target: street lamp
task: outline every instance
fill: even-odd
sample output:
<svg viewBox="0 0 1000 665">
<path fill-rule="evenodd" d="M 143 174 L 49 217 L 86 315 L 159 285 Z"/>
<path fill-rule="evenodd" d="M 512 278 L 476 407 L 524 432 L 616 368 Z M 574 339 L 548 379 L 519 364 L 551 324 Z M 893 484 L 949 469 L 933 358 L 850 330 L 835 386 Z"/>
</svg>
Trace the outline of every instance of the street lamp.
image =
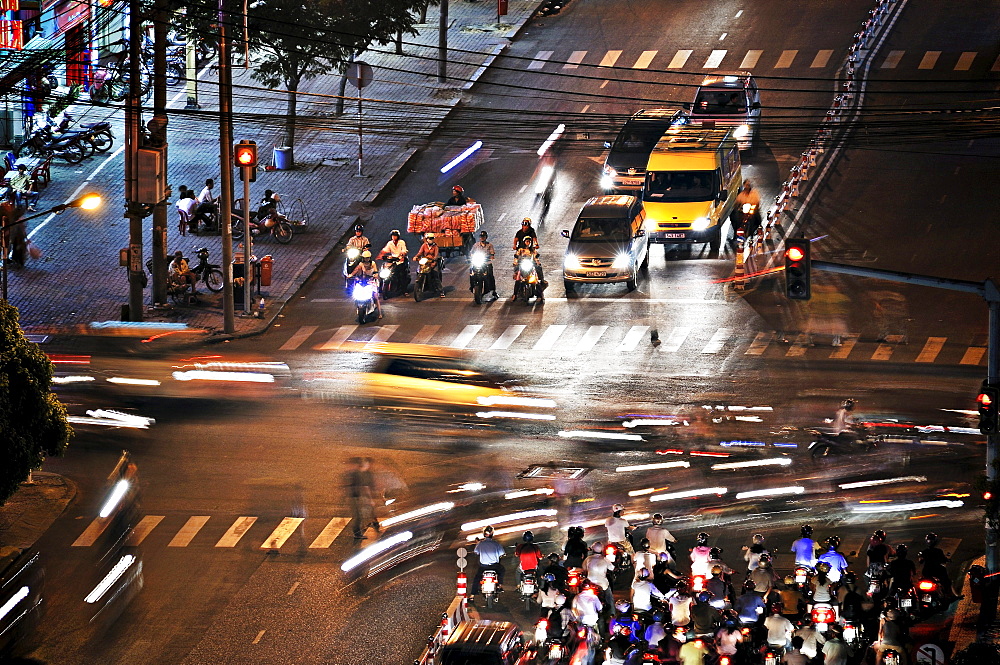
<svg viewBox="0 0 1000 665">
<path fill-rule="evenodd" d="M 70 208 L 81 208 L 85 210 L 94 210 L 101 206 L 102 200 L 100 195 L 95 193 L 86 193 L 66 203 L 60 204 L 46 210 L 24 217 L 18 217 L 18 208 L 10 204 L 0 204 L 0 247 L 2 247 L 2 276 L 0 276 L 0 296 L 5 303 L 8 299 L 8 278 L 7 274 L 9 249 L 8 245 L 9 229 L 48 214 L 59 214 Z"/>
</svg>

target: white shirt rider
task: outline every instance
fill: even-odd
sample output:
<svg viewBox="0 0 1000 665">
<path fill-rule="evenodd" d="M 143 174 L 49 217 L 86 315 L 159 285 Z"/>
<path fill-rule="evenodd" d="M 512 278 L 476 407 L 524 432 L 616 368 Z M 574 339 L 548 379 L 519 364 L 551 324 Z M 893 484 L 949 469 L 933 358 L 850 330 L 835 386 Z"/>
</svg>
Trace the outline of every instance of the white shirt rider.
<svg viewBox="0 0 1000 665">
<path fill-rule="evenodd" d="M 583 568 L 586 574 L 588 580 L 599 586 L 603 589 L 607 589 L 609 585 L 607 574 L 609 570 L 613 570 L 613 566 L 606 558 L 603 554 L 594 553 L 587 557 L 583 563 Z"/>
<path fill-rule="evenodd" d="M 607 519 L 605 523 L 608 535 L 608 541 L 614 543 L 623 542 L 627 540 L 627 529 L 630 525 L 626 520 L 620 517 L 611 516 Z"/>
<path fill-rule="evenodd" d="M 654 524 L 648 527 L 645 533 L 645 538 L 649 540 L 650 545 L 649 550 L 656 553 L 666 551 L 666 542 L 676 543 L 676 538 L 667 529 L 659 525 Z"/>
<path fill-rule="evenodd" d="M 572 609 L 574 613 L 585 626 L 596 627 L 600 619 L 600 614 L 602 607 L 602 603 L 596 594 L 589 590 L 576 595 L 572 602 Z"/>
<path fill-rule="evenodd" d="M 692 549 L 690 556 L 692 562 L 691 567 L 692 576 L 702 576 L 706 578 L 710 577 L 710 556 L 711 548 L 706 545 L 699 545 Z"/>
<path fill-rule="evenodd" d="M 842 407 L 836 412 L 832 428 L 833 435 L 838 435 L 846 431 L 850 430 L 855 422 L 851 411 L 844 407 Z"/>
<path fill-rule="evenodd" d="M 381 251 L 380 255 L 390 255 L 393 257 L 398 259 L 403 257 L 408 251 L 405 241 L 401 238 L 396 241 L 390 240 Z"/>
<path fill-rule="evenodd" d="M 652 608 L 652 598 L 654 597 L 662 600 L 665 596 L 647 579 L 637 579 L 632 583 L 631 600 L 634 611 L 647 612 Z"/>
</svg>

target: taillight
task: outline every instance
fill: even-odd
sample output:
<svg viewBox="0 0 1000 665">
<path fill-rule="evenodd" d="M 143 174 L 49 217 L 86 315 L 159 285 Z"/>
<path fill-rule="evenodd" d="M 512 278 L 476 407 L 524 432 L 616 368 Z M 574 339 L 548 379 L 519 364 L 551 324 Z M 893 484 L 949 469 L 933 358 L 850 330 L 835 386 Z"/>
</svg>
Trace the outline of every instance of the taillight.
<svg viewBox="0 0 1000 665">
<path fill-rule="evenodd" d="M 543 618 L 538 621 L 538 627 L 541 628 L 547 628 L 548 624 L 548 620 Z"/>
<path fill-rule="evenodd" d="M 705 578 L 704 576 L 694 576 L 692 582 L 692 589 L 696 592 L 700 592 L 704 590 Z"/>
<path fill-rule="evenodd" d="M 606 548 L 605 553 L 605 554 L 609 556 L 615 554 L 615 548 L 611 546 L 610 546 Z"/>
<path fill-rule="evenodd" d="M 833 623 L 835 620 L 835 614 L 832 608 L 826 606 L 820 607 L 818 606 L 813 608 L 811 616 L 813 623 L 820 623 L 824 624 Z"/>
<path fill-rule="evenodd" d="M 720 657 L 719 661 L 719 665 L 731 665 L 731 660 L 729 656 L 724 655 Z"/>
<path fill-rule="evenodd" d="M 925 592 L 929 592 L 935 590 L 937 586 L 935 582 L 928 580 L 923 580 L 918 583 L 918 590 Z"/>
</svg>

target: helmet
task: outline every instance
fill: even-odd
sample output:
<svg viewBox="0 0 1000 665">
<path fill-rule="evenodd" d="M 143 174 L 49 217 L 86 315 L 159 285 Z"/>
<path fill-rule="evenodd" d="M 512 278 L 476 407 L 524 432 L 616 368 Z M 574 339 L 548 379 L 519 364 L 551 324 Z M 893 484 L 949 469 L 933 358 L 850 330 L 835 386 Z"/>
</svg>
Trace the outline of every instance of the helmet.
<svg viewBox="0 0 1000 665">
<path fill-rule="evenodd" d="M 766 567 L 770 565 L 772 559 L 770 554 L 764 551 L 759 557 L 759 565 L 762 567 Z"/>
<path fill-rule="evenodd" d="M 718 565 L 714 565 L 711 569 L 711 573 L 713 576 L 717 576 L 722 575 L 723 571 L 722 567 Z"/>
<path fill-rule="evenodd" d="M 660 552 L 658 555 L 658 560 L 663 563 L 669 562 L 670 558 L 670 555 L 666 552 Z"/>
<path fill-rule="evenodd" d="M 600 541 L 595 541 L 591 546 L 591 550 L 595 553 L 599 554 L 603 553 L 603 543 Z"/>
<path fill-rule="evenodd" d="M 362 261 L 368 262 L 372 260 L 372 255 L 370 251 L 366 250 L 361 253 L 361 257 Z"/>
<path fill-rule="evenodd" d="M 480 238 L 486 239 L 490 236 L 486 230 L 482 230 L 479 234 Z"/>
<path fill-rule="evenodd" d="M 521 245 L 526 248 L 530 248 L 532 244 L 532 240 L 530 236 L 526 236 L 521 239 Z"/>
<path fill-rule="evenodd" d="M 463 193 L 464 191 L 463 187 L 460 185 L 455 185 L 452 190 L 460 193 Z"/>
<path fill-rule="evenodd" d="M 895 549 L 897 558 L 905 558 L 907 554 L 908 548 L 909 547 L 905 544 L 901 544 L 903 543 L 897 545 Z"/>
<path fill-rule="evenodd" d="M 701 532 L 696 536 L 696 541 L 697 545 L 702 546 L 706 545 L 708 541 L 710 536 L 707 532 Z"/>
<path fill-rule="evenodd" d="M 899 612 L 895 609 L 889 609 L 886 613 L 886 618 L 889 620 L 898 620 L 900 617 Z"/>
<path fill-rule="evenodd" d="M 783 582 L 785 585 L 790 586 L 795 584 L 795 579 L 792 575 L 788 575 L 784 577 Z"/>
<path fill-rule="evenodd" d="M 433 233 L 426 233 L 424 237 L 425 240 L 429 241 L 433 241 L 435 238 L 435 234 Z"/>
<path fill-rule="evenodd" d="M 877 540 L 883 542 L 886 540 L 886 532 L 881 529 L 875 531 L 872 535 L 872 540 Z"/>
<path fill-rule="evenodd" d="M 548 559 L 557 564 L 560 558 L 559 554 L 557 552 L 553 552 L 548 555 Z"/>
<path fill-rule="evenodd" d="M 355 233 L 362 232 L 364 228 L 362 224 L 356 224 L 354 227 L 354 231 Z"/>
<path fill-rule="evenodd" d="M 660 612 L 654 612 L 652 615 L 652 621 L 655 622 L 662 622 L 664 619 L 664 615 Z"/>
<path fill-rule="evenodd" d="M 524 219 L 523 217 L 521 224 L 524 225 L 529 225 L 533 222 L 532 221 L 530 217 L 525 217 Z"/>
<path fill-rule="evenodd" d="M 398 237 L 402 235 L 398 229 L 394 229 L 390 232 L 390 236 L 396 236 Z"/>
<path fill-rule="evenodd" d="M 484 537 L 492 537 L 494 532 L 494 528 L 491 526 L 487 526 L 483 529 L 483 533 Z"/>
<path fill-rule="evenodd" d="M 853 399 L 847 399 L 842 402 L 842 408 L 849 410 L 853 410 L 856 403 Z"/>
<path fill-rule="evenodd" d="M 556 595 L 555 600 L 557 607 L 564 605 L 568 599 L 564 594 L 560 593 Z"/>
<path fill-rule="evenodd" d="M 698 602 L 704 603 L 708 603 L 712 596 L 711 592 L 703 591 L 698 594 L 697 598 Z"/>
<path fill-rule="evenodd" d="M 615 605 L 616 610 L 620 613 L 624 614 L 629 612 L 631 608 L 630 602 L 625 600 L 619 600 Z"/>
<path fill-rule="evenodd" d="M 643 567 L 638 571 L 637 575 L 640 580 L 649 578 L 651 573 L 648 568 Z"/>
<path fill-rule="evenodd" d="M 810 538 L 813 533 L 813 527 L 807 523 L 806 525 L 802 525 L 801 529 L 800 529 L 802 537 L 806 538 Z"/>
<path fill-rule="evenodd" d="M 816 570 L 823 573 L 827 573 L 830 571 L 831 567 L 829 563 L 825 561 L 819 561 L 816 566 Z"/>
<path fill-rule="evenodd" d="M 840 536 L 833 535 L 828 538 L 826 542 L 829 549 L 835 549 L 840 546 L 841 542 Z"/>
<path fill-rule="evenodd" d="M 709 559 L 720 560 L 723 552 L 722 548 L 716 547 L 710 548 Z"/>
<path fill-rule="evenodd" d="M 551 573 L 547 573 L 542 577 L 543 581 L 548 582 L 554 582 L 555 580 L 555 575 Z"/>
<path fill-rule="evenodd" d="M 617 503 L 613 505 L 612 510 L 615 513 L 620 512 L 624 510 L 624 508 L 623 504 Z"/>
<path fill-rule="evenodd" d="M 529 530 L 524 532 L 522 538 L 525 543 L 529 543 L 533 541 L 533 533 Z"/>
<path fill-rule="evenodd" d="M 662 515 L 658 513 L 654 513 L 652 517 L 652 523 L 657 525 L 661 523 L 663 519 Z"/>
<path fill-rule="evenodd" d="M 764 543 L 764 539 L 763 535 L 758 533 L 752 536 L 752 540 L 753 544 L 762 544 Z"/>
<path fill-rule="evenodd" d="M 644 538 L 640 540 L 639 547 L 640 551 L 648 551 L 650 544 L 648 538 Z"/>
<path fill-rule="evenodd" d="M 931 532 L 925 535 L 925 541 L 928 545 L 932 546 L 937 544 L 939 540 L 938 534 Z"/>
<path fill-rule="evenodd" d="M 584 531 L 582 527 L 577 526 L 573 526 L 568 529 L 568 535 L 570 538 L 579 537 L 583 537 Z"/>
</svg>

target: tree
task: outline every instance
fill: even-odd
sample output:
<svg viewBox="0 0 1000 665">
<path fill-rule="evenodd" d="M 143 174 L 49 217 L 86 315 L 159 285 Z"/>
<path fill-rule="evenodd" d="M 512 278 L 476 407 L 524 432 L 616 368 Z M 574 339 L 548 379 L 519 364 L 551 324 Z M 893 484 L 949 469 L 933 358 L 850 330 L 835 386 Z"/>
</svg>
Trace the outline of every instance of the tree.
<svg viewBox="0 0 1000 665">
<path fill-rule="evenodd" d="M 254 79 L 270 87 L 283 86 L 287 92 L 284 142 L 287 146 L 294 147 L 298 88 L 304 81 L 331 71 L 343 72 L 354 55 L 364 52 L 374 43 L 387 44 L 399 33 L 417 34 L 413 26 L 417 18 L 413 12 L 425 5 L 425 0 L 382 0 L 378 3 L 367 0 L 256 0 L 250 4 L 248 18 L 250 47 L 259 60 L 252 75 Z"/>
<path fill-rule="evenodd" d="M 31 471 L 40 467 L 46 456 L 60 455 L 65 449 L 72 434 L 64 407 L 50 390 L 53 373 L 53 365 L 41 350 L 25 338 L 18 324 L 18 310 L 7 302 L 0 302 L 0 459 L 4 460 L 0 468 L 0 504 L 5 502 L 29 476 Z"/>
</svg>

